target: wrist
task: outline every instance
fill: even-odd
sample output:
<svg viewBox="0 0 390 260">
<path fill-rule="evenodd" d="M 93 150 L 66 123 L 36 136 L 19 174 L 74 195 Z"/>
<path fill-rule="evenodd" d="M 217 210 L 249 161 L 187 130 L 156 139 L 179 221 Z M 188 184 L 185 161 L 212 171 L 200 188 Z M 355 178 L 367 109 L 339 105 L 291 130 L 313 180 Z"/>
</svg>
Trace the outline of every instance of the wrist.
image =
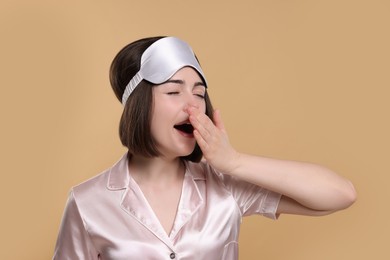
<svg viewBox="0 0 390 260">
<path fill-rule="evenodd" d="M 233 176 L 238 174 L 241 163 L 241 159 L 243 155 L 240 153 L 234 150 L 232 151 L 232 155 L 228 158 L 227 159 L 226 169 L 224 173 Z"/>
</svg>

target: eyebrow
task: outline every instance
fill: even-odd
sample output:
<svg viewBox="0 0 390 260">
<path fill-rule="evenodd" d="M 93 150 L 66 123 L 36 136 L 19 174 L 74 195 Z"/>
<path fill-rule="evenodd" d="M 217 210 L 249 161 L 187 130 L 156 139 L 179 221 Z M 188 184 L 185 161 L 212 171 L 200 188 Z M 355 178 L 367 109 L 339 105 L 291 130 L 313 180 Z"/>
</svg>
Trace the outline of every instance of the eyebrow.
<svg viewBox="0 0 390 260">
<path fill-rule="evenodd" d="M 172 83 L 177 84 L 184 85 L 185 81 L 178 79 L 170 79 L 165 82 L 166 83 Z M 199 81 L 195 83 L 194 86 L 194 87 L 199 86 L 204 86 L 205 88 L 205 84 L 201 81 Z"/>
</svg>

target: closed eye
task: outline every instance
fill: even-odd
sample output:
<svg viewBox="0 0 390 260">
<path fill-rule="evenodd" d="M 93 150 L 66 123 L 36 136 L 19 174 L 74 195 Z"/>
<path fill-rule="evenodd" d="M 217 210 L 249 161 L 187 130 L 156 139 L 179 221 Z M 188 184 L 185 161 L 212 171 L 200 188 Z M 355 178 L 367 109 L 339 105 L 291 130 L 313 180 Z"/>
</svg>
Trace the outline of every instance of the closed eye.
<svg viewBox="0 0 390 260">
<path fill-rule="evenodd" d="M 194 94 L 194 95 L 203 99 L 205 98 L 205 95 L 201 94 Z"/>
<path fill-rule="evenodd" d="M 166 94 L 171 95 L 177 95 L 180 93 L 177 91 L 172 91 L 174 92 L 169 92 Z"/>
</svg>

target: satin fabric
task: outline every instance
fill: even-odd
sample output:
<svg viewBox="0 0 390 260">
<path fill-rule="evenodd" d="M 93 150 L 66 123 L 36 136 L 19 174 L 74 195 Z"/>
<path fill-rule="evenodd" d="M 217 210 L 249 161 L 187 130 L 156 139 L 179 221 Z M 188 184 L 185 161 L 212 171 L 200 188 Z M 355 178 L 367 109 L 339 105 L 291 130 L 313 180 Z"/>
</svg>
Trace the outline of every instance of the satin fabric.
<svg viewBox="0 0 390 260">
<path fill-rule="evenodd" d="M 281 195 L 251 184 L 217 172 L 205 162 L 197 163 L 186 162 L 186 169 L 181 196 L 175 221 L 171 233 L 167 235 L 139 187 L 129 172 L 127 154 L 114 166 L 97 176 L 73 188 L 69 195 L 62 221 L 53 259 L 59 260 L 68 259 L 113 259 L 117 260 L 142 259 L 159 260 L 163 259 L 198 260 L 206 259 L 211 260 L 238 260 L 238 238 L 242 217 L 254 214 L 260 214 L 276 220 L 276 211 Z"/>
<path fill-rule="evenodd" d="M 176 37 L 166 37 L 156 41 L 145 50 L 141 57 L 140 69 L 130 81 L 126 87 L 122 99 L 122 104 L 125 105 L 127 100 L 130 95 L 140 82 L 144 79 L 154 84 L 160 84 L 166 81 L 174 75 L 177 71 L 186 66 L 191 67 L 197 71 L 202 78 L 206 88 L 207 86 L 207 82 L 204 74 L 198 62 L 192 49 L 187 43 Z"/>
</svg>

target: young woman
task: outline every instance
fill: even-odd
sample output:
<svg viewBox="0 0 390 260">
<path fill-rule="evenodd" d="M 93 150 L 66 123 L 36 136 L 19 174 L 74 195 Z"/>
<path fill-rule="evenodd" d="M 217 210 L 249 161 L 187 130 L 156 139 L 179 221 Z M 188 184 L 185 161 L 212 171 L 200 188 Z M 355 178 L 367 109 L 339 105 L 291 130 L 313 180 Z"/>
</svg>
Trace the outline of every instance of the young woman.
<svg viewBox="0 0 390 260">
<path fill-rule="evenodd" d="M 138 40 L 124 47 L 113 60 L 110 73 L 110 80 L 115 93 L 125 107 L 120 124 L 120 139 L 129 150 L 114 166 L 95 177 L 73 188 L 70 193 L 63 218 L 53 259 L 238 259 L 238 236 L 242 216 L 258 214 L 275 219 L 281 214 L 324 215 L 346 208 L 355 201 L 356 195 L 353 185 L 346 179 L 321 166 L 306 163 L 279 160 L 249 155 L 238 152 L 230 144 L 219 112 L 213 110 L 207 91 L 207 81 L 195 55 L 189 45 L 176 37 L 155 37 Z"/>
</svg>

